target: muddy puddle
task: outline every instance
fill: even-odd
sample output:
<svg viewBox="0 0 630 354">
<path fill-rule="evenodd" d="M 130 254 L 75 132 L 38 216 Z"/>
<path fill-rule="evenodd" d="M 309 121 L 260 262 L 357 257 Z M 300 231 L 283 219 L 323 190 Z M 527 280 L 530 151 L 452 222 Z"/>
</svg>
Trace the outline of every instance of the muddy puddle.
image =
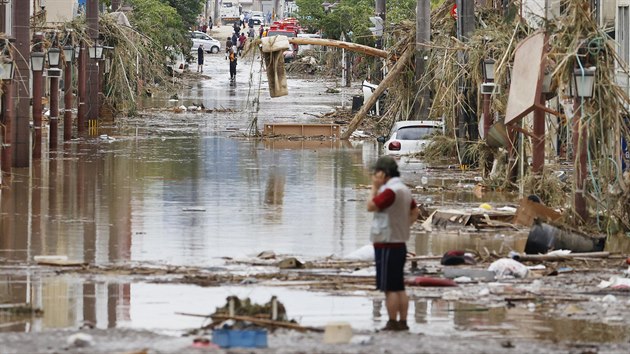
<svg viewBox="0 0 630 354">
<path fill-rule="evenodd" d="M 113 328 L 146 329 L 160 333 L 177 335 L 209 323 L 206 319 L 190 315 L 206 315 L 225 305 L 227 296 L 249 297 L 254 303 L 265 303 L 274 295 L 284 305 L 289 319 L 297 320 L 301 325 L 321 327 L 332 321 L 344 321 L 350 323 L 355 331 L 373 331 L 383 326 L 387 318 L 383 302 L 360 290 L 344 296 L 275 287 L 258 286 L 254 287 L 230 286 L 205 288 L 196 286 L 140 283 L 88 283 L 71 279 L 51 278 L 34 281 L 13 278 L 7 279 L 14 295 L 28 291 L 27 302 L 43 310 L 43 315 L 36 317 L 0 314 L 0 331 L 35 332 L 56 329 L 75 329 L 87 325 L 102 329 Z M 428 335 L 443 336 L 534 339 L 539 340 L 602 343 L 624 342 L 630 339 L 630 333 L 625 327 L 572 319 L 560 319 L 548 318 L 542 309 L 533 311 L 524 306 L 510 307 L 486 307 L 460 302 L 421 299 L 410 302 L 409 317 L 410 332 Z"/>
</svg>

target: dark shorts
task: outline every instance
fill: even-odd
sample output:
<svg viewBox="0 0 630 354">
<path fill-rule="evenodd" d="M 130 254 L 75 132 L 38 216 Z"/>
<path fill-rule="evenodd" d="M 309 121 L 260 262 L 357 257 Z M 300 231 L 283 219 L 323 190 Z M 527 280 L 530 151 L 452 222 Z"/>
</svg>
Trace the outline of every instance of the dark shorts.
<svg viewBox="0 0 630 354">
<path fill-rule="evenodd" d="M 375 245 L 376 280 L 377 289 L 383 291 L 404 291 L 404 267 L 407 252 L 405 244 L 398 244 L 400 245 L 381 247 Z"/>
</svg>

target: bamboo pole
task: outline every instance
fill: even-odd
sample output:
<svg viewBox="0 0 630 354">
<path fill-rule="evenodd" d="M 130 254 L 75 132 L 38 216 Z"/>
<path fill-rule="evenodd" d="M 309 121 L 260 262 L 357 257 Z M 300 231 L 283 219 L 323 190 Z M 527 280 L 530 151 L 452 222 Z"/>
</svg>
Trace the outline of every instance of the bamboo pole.
<svg viewBox="0 0 630 354">
<path fill-rule="evenodd" d="M 323 332 L 323 329 L 315 327 L 303 326 L 295 323 L 280 321 L 276 321 L 268 319 L 264 319 L 248 316 L 234 316 L 218 314 L 208 315 L 188 313 L 176 312 L 177 315 L 197 317 L 211 318 L 214 320 L 221 320 L 223 321 L 232 319 L 233 320 L 250 322 L 256 324 L 268 326 L 285 328 L 297 330 L 302 332 L 306 331 Z"/>
<path fill-rule="evenodd" d="M 352 51 L 361 53 L 372 56 L 383 58 L 388 58 L 388 53 L 387 51 L 371 47 L 354 43 L 342 41 L 328 39 L 312 38 L 303 38 L 289 38 L 289 42 L 292 44 L 303 45 L 314 45 L 329 46 L 341 48 Z"/>
<path fill-rule="evenodd" d="M 573 253 L 565 255 L 538 255 L 520 254 L 516 259 L 519 261 L 558 261 L 575 259 L 584 258 L 591 258 L 595 259 L 600 258 L 609 258 L 610 254 L 609 252 L 589 252 L 585 253 Z"/>
<path fill-rule="evenodd" d="M 393 83 L 396 78 L 404 69 L 407 63 L 411 58 L 415 50 L 414 50 L 413 46 L 409 46 L 391 70 L 385 77 L 375 90 L 370 98 L 363 105 L 359 111 L 355 114 L 346 131 L 342 134 L 341 139 L 347 140 L 360 124 L 370 109 L 376 102 L 384 91 Z"/>
</svg>

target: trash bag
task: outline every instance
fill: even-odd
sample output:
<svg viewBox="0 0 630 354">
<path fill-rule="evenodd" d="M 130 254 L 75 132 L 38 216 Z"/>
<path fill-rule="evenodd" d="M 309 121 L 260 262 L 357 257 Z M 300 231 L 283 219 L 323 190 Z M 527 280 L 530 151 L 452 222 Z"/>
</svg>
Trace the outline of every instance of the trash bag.
<svg viewBox="0 0 630 354">
<path fill-rule="evenodd" d="M 497 278 L 502 278 L 511 276 L 517 278 L 526 278 L 529 271 L 527 267 L 521 263 L 515 260 L 508 258 L 502 258 L 492 263 L 488 268 L 488 270 L 494 272 Z"/>
</svg>

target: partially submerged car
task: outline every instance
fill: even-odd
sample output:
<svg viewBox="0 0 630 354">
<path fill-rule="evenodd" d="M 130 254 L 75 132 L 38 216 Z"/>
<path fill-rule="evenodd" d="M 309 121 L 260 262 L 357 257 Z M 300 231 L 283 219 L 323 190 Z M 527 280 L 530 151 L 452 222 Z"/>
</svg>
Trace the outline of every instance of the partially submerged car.
<svg viewBox="0 0 630 354">
<path fill-rule="evenodd" d="M 180 51 L 178 51 L 170 47 L 167 49 L 166 68 L 170 75 L 181 74 L 189 69 L 189 65 L 184 54 Z"/>
<path fill-rule="evenodd" d="M 384 153 L 388 155 L 408 155 L 422 152 L 426 146 L 430 141 L 431 136 L 439 134 L 444 134 L 444 125 L 442 121 L 424 120 L 412 120 L 408 121 L 400 121 L 395 123 L 390 133 L 389 137 L 381 136 L 377 140 L 384 144 Z"/>
</svg>

